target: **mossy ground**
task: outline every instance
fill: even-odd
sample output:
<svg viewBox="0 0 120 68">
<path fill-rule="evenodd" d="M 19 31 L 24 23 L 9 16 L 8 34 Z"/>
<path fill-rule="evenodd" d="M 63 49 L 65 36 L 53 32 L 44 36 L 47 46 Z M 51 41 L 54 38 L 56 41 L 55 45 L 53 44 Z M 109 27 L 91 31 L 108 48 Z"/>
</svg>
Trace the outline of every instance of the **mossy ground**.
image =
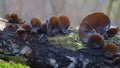
<svg viewBox="0 0 120 68">
<path fill-rule="evenodd" d="M 76 29 L 72 28 L 70 29 L 69 29 L 67 34 L 66 35 L 62 35 L 58 34 L 57 36 L 53 37 L 48 37 L 48 39 L 49 43 L 55 46 L 61 46 L 68 49 L 73 50 L 77 50 L 83 48 L 83 46 L 82 42 L 81 42 L 79 37 L 78 36 L 78 31 Z"/>
<path fill-rule="evenodd" d="M 11 62 L 0 62 L 0 68 L 30 68 L 30 67 L 19 63 Z"/>
</svg>

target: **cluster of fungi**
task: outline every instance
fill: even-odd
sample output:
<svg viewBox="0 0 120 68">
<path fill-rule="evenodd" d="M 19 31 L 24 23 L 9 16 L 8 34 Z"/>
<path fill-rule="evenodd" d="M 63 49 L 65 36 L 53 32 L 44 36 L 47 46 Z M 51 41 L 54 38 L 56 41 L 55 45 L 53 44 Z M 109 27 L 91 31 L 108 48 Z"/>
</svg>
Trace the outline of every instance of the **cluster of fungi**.
<svg viewBox="0 0 120 68">
<path fill-rule="evenodd" d="M 45 23 L 41 23 L 41 21 L 37 18 L 32 18 L 30 22 L 31 23 L 27 23 L 20 18 L 18 16 L 16 13 L 8 14 L 7 13 L 4 17 L 4 19 L 8 20 L 6 22 L 6 26 L 3 31 L 0 31 L 0 43 L 2 43 L 2 47 L 1 45 L 0 48 L 2 48 L 6 50 L 7 44 L 18 46 L 19 50 L 20 51 L 15 52 L 14 49 L 9 48 L 10 46 L 7 49 L 8 52 L 13 51 L 10 53 L 5 52 L 6 54 L 10 54 L 14 55 L 19 53 L 20 54 L 24 54 L 28 59 L 27 61 L 31 68 L 75 68 L 97 68 L 95 67 L 102 68 L 106 68 L 115 67 L 119 68 L 120 66 L 120 54 L 118 53 L 118 49 L 116 45 L 112 43 L 106 44 L 105 44 L 104 40 L 114 36 L 119 32 L 120 28 L 120 27 L 112 28 L 110 28 L 111 26 L 110 20 L 108 16 L 103 13 L 99 12 L 96 12 L 85 17 L 81 23 L 79 27 L 78 36 L 79 34 L 80 40 L 83 42 L 84 46 L 85 47 L 76 51 L 69 50 L 61 47 L 55 47 L 49 44 L 44 44 L 49 42 L 49 40 L 47 38 L 47 36 L 53 37 L 59 33 L 59 34 L 66 35 L 67 33 L 67 29 L 69 28 L 70 24 L 69 18 L 66 16 L 62 15 L 58 17 L 54 16 L 50 17 Z M 8 44 L 3 43 L 3 41 L 7 43 Z"/>
</svg>

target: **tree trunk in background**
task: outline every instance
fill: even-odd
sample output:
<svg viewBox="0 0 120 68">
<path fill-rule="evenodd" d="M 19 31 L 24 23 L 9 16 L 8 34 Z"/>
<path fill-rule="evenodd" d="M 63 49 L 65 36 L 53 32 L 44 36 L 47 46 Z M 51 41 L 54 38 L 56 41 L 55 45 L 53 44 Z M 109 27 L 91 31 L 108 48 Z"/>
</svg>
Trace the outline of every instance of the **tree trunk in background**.
<svg viewBox="0 0 120 68">
<path fill-rule="evenodd" d="M 112 7 L 115 0 L 110 0 L 109 3 L 107 10 L 107 15 L 109 16 L 111 12 Z"/>
<path fill-rule="evenodd" d="M 6 0 L 2 0 L 3 2 L 2 7 L 3 5 L 3 11 L 2 9 L 3 13 L 2 11 L 3 15 L 2 13 L 3 16 L 6 12 Z"/>
<path fill-rule="evenodd" d="M 2 17 L 6 12 L 6 0 L 2 0 L 1 3 L 2 1 L 2 8 L 1 6 L 2 10 L 2 15 L 1 13 Z"/>
<path fill-rule="evenodd" d="M 23 13 L 23 0 L 18 0 L 18 4 L 20 8 L 18 12 L 18 13 L 21 18 L 24 14 Z"/>
<path fill-rule="evenodd" d="M 53 14 L 58 15 L 60 13 L 61 13 L 62 10 L 64 10 L 65 4 L 65 0 L 52 0 L 50 1 L 51 5 Z M 57 1 L 57 2 L 56 3 L 56 1 Z"/>
<path fill-rule="evenodd" d="M 120 3 L 119 3 L 117 12 L 115 18 L 116 23 L 115 21 L 115 23 L 119 25 L 120 25 L 120 18 L 119 20 L 120 14 Z"/>
</svg>

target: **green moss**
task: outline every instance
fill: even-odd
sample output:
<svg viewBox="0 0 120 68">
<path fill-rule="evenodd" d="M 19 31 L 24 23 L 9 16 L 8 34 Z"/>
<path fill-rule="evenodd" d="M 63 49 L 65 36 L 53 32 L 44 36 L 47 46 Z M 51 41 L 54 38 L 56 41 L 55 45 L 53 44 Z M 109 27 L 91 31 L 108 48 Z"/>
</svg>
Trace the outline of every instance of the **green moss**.
<svg viewBox="0 0 120 68">
<path fill-rule="evenodd" d="M 67 34 L 65 35 L 61 35 L 59 34 L 54 37 L 48 37 L 48 39 L 49 43 L 55 46 L 61 46 L 68 49 L 75 50 L 79 49 L 83 47 L 83 45 L 78 36 L 78 31 L 77 30 L 72 28 L 73 29 L 69 29 Z"/>
<path fill-rule="evenodd" d="M 11 56 L 3 54 L 0 54 L 0 58 L 5 60 L 8 61 L 13 61 L 17 63 L 26 64 L 26 60 L 27 60 L 25 57 L 17 55 L 15 56 Z"/>
<path fill-rule="evenodd" d="M 115 37 L 112 37 L 107 40 L 105 40 L 106 45 L 108 43 L 113 43 L 117 45 L 118 46 L 120 46 L 120 38 L 117 36 L 113 36 Z"/>
<path fill-rule="evenodd" d="M 0 62 L 0 68 L 30 68 L 30 67 L 19 63 L 9 62 Z"/>
</svg>

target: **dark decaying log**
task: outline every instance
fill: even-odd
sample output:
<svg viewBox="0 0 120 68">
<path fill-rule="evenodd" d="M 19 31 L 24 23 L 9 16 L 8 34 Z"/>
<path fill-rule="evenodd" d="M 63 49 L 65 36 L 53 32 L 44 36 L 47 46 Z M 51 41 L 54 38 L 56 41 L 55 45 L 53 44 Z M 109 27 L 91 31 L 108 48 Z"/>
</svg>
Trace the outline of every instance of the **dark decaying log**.
<svg viewBox="0 0 120 68">
<path fill-rule="evenodd" d="M 30 23 L 26 23 L 19 20 L 19 17 L 15 14 L 14 13 L 12 14 L 7 16 L 4 18 L 8 19 L 8 22 L 5 29 L 2 31 L 0 31 L 0 48 L 3 53 L 9 55 L 15 55 L 19 54 L 20 55 L 24 55 L 28 58 L 27 62 L 30 67 L 33 68 L 119 68 L 120 66 L 120 61 L 119 63 L 120 58 L 119 54 L 117 52 L 118 48 L 113 44 L 109 44 L 105 45 L 104 42 L 104 34 L 111 32 L 111 30 L 108 30 L 110 25 L 110 21 L 108 17 L 105 14 L 101 13 L 95 13 L 86 17 L 81 24 L 79 30 L 79 35 L 82 41 L 82 42 L 86 43 L 86 46 L 83 48 L 76 51 L 71 50 L 60 47 L 61 46 L 56 47 L 50 44 L 50 41 L 46 38 L 49 36 L 54 36 L 59 33 L 62 34 L 67 34 L 67 30 L 69 26 L 70 25 L 69 20 L 66 16 L 63 16 L 59 18 L 52 16 L 48 22 L 43 25 L 44 24 L 41 24 L 40 20 L 36 18 L 32 18 Z M 45 30 L 41 30 L 44 29 L 45 27 Z M 108 32 L 105 31 L 107 30 Z"/>
</svg>

